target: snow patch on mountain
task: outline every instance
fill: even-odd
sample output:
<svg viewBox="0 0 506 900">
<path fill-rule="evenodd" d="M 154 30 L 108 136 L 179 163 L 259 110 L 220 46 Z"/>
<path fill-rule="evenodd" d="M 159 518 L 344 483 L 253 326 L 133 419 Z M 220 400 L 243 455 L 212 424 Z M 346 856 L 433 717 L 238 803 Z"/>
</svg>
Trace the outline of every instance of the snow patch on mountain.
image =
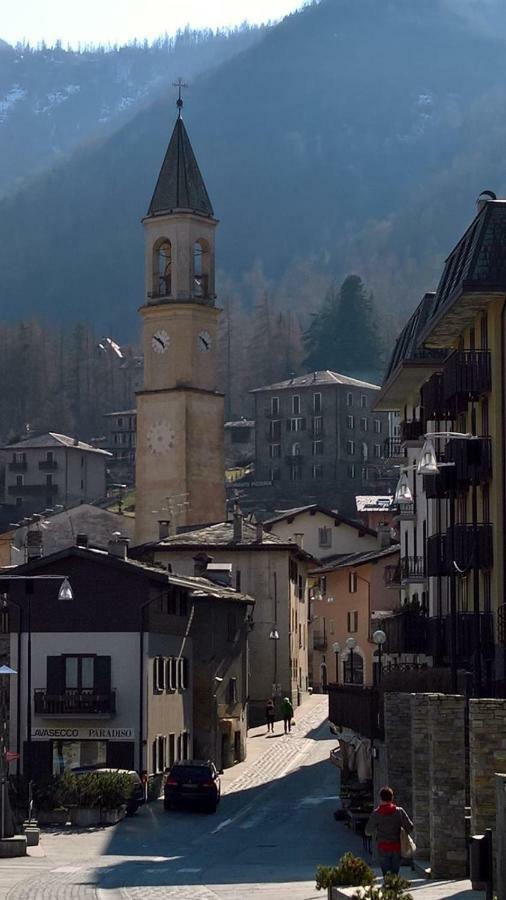
<svg viewBox="0 0 506 900">
<path fill-rule="evenodd" d="M 37 115 L 45 113 L 65 102 L 72 96 L 80 92 L 80 85 L 70 84 L 61 90 L 57 90 L 46 94 L 44 100 L 39 101 L 35 104 L 34 111 Z"/>
<path fill-rule="evenodd" d="M 27 94 L 27 91 L 21 88 L 19 84 L 15 84 L 1 100 L 0 98 L 0 125 L 4 124 L 9 114 L 18 102 L 24 98 Z"/>
</svg>

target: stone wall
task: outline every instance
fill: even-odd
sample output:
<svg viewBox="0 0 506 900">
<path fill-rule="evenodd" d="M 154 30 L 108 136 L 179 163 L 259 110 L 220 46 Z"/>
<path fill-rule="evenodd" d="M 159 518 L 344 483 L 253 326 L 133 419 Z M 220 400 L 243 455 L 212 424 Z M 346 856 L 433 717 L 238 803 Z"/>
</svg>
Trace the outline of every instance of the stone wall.
<svg viewBox="0 0 506 900">
<path fill-rule="evenodd" d="M 465 876 L 467 856 L 465 817 L 465 698 L 460 695 L 428 695 L 429 725 L 430 786 L 430 864 L 432 877 L 457 878 Z"/>
<path fill-rule="evenodd" d="M 374 751 L 375 755 L 373 759 L 373 783 L 374 799 L 376 804 L 378 798 L 380 789 L 389 783 L 387 761 L 386 747 L 384 742 L 380 741 L 374 741 Z"/>
<path fill-rule="evenodd" d="M 430 853 L 430 760 L 428 727 L 429 713 L 429 694 L 411 694 L 410 698 L 411 710 L 411 754 L 413 817 L 415 828 L 417 851 L 417 856 L 428 860 Z"/>
<path fill-rule="evenodd" d="M 413 808 L 411 759 L 412 755 L 411 730 L 411 695 L 402 693 L 388 693 L 384 693 L 384 716 L 386 759 L 386 769 L 388 776 L 388 783 L 394 789 L 396 802 L 405 808 L 408 814 L 412 815 Z"/>
<path fill-rule="evenodd" d="M 496 774 L 495 779 L 496 807 L 496 832 L 495 839 L 497 859 L 496 870 L 497 900 L 506 900 L 506 774 Z"/>
<path fill-rule="evenodd" d="M 487 827 L 495 829 L 496 807 L 496 795 L 495 772 L 504 770 L 506 750 L 506 701 L 499 699 L 472 699 L 469 704 L 470 766 L 471 828 L 474 834 L 483 833 Z"/>
</svg>

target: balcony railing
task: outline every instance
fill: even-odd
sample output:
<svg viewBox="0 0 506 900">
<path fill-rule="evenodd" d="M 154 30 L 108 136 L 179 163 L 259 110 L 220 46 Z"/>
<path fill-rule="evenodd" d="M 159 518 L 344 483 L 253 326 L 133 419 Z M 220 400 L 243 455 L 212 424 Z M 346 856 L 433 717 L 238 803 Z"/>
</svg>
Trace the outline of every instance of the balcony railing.
<svg viewBox="0 0 506 900">
<path fill-rule="evenodd" d="M 476 532 L 471 524 L 457 524 L 448 528 L 446 534 L 438 534 L 430 536 L 427 541 L 427 575 L 431 577 L 456 575 L 459 569 L 462 574 L 469 571 L 476 566 L 481 569 L 490 569 L 493 562 L 492 535 L 492 527 L 489 523 L 476 525 Z"/>
<path fill-rule="evenodd" d="M 116 698 L 115 691 L 100 694 L 90 691 L 69 691 L 62 694 L 51 694 L 43 689 L 35 689 L 34 694 L 34 701 L 35 715 L 43 717 L 65 717 L 69 716 L 84 717 L 91 716 L 110 717 L 116 714 Z"/>
<path fill-rule="evenodd" d="M 327 637 L 325 633 L 320 631 L 313 631 L 313 649 L 318 650 L 322 650 L 327 648 Z"/>
<path fill-rule="evenodd" d="M 24 484 L 20 485 L 8 485 L 8 494 L 16 496 L 45 496 L 49 497 L 58 493 L 58 485 L 36 484 Z"/>
<path fill-rule="evenodd" d="M 491 390 L 491 362 L 490 351 L 484 350 L 463 350 L 452 353 L 448 358 L 443 369 L 443 393 L 445 400 L 454 406 L 457 412 L 463 412 L 467 407 L 467 403 L 471 400 L 476 400 Z"/>
<path fill-rule="evenodd" d="M 424 556 L 407 556 L 401 558 L 400 564 L 401 570 L 401 576 L 402 580 L 417 580 L 424 579 L 426 575 L 426 568 Z"/>
<path fill-rule="evenodd" d="M 402 456 L 401 447 L 401 441 L 399 437 L 386 438 L 383 444 L 383 458 L 384 460 L 400 458 Z"/>
<path fill-rule="evenodd" d="M 382 704 L 380 704 L 380 695 L 378 689 L 351 685 L 342 685 L 328 684 L 329 710 L 329 720 L 338 727 L 348 728 L 368 739 L 383 738 L 383 727 Z"/>
<path fill-rule="evenodd" d="M 58 464 L 56 460 L 43 460 L 38 463 L 39 470 L 44 471 L 54 471 L 58 469 Z"/>
<path fill-rule="evenodd" d="M 445 461 L 454 463 L 454 478 L 457 483 L 464 483 L 468 484 L 472 482 L 481 483 L 487 482 L 490 478 L 492 473 L 491 439 L 484 436 L 470 439 L 463 439 L 453 438 L 449 440 L 445 448 Z"/>
<path fill-rule="evenodd" d="M 27 464 L 26 460 L 24 461 L 11 461 L 8 465 L 9 471 L 16 472 L 27 472 Z"/>
<path fill-rule="evenodd" d="M 422 439 L 425 431 L 424 424 L 421 420 L 413 419 L 415 420 L 406 420 L 401 422 L 400 427 L 400 436 L 401 442 L 411 442 L 418 441 Z"/>
<path fill-rule="evenodd" d="M 397 653 L 426 653 L 428 644 L 427 618 L 423 613 L 410 610 L 402 610 L 393 616 L 381 619 L 381 625 L 387 637 L 384 647 L 385 652 L 390 654 Z"/>
<path fill-rule="evenodd" d="M 421 404 L 423 411 L 423 415 L 424 429 L 427 430 L 427 422 L 434 421 L 440 422 L 443 421 L 451 422 L 455 416 L 455 411 L 453 406 L 444 395 L 443 384 L 443 372 L 435 372 L 421 388 Z"/>
<path fill-rule="evenodd" d="M 412 521 L 416 516 L 416 505 L 414 501 L 409 503 L 405 503 L 399 504 L 399 521 Z"/>
<path fill-rule="evenodd" d="M 494 626 L 492 613 L 480 612 L 477 616 L 472 612 L 458 612 L 456 618 L 456 659 L 459 666 L 472 663 L 473 656 L 475 651 L 475 640 L 477 629 L 479 633 L 479 645 L 483 654 L 488 657 L 493 653 L 494 643 Z M 428 642 L 428 655 L 432 656 L 437 660 L 449 663 L 452 655 L 452 621 L 450 615 L 427 618 Z"/>
</svg>

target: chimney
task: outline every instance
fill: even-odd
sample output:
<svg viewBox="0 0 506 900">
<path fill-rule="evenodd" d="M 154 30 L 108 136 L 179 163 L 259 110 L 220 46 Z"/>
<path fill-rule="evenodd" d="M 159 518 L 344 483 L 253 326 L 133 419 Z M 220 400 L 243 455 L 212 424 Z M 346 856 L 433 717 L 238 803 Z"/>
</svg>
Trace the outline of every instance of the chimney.
<svg viewBox="0 0 506 900">
<path fill-rule="evenodd" d="M 28 530 L 26 537 L 26 553 L 28 561 L 43 557 L 43 542 L 42 531 L 38 530 Z"/>
<path fill-rule="evenodd" d="M 159 526 L 159 540 L 163 540 L 170 536 L 170 520 L 167 519 L 163 520 L 159 520 L 158 524 Z"/>
<path fill-rule="evenodd" d="M 390 546 L 391 542 L 391 538 L 390 525 L 386 523 L 379 523 L 377 530 L 377 540 L 379 549 L 385 549 Z"/>
<path fill-rule="evenodd" d="M 117 538 L 108 542 L 108 551 L 109 555 L 117 557 L 125 560 L 127 559 L 127 555 L 129 539 L 121 536 Z"/>
<path fill-rule="evenodd" d="M 487 190 L 482 191 L 477 199 L 476 203 L 477 213 L 481 212 L 488 202 L 492 200 L 493 201 L 498 199 L 496 195 L 493 191 Z"/>
<path fill-rule="evenodd" d="M 76 446 L 80 445 L 79 444 L 79 440 L 78 437 L 74 437 L 73 441 L 73 445 Z"/>
<path fill-rule="evenodd" d="M 88 548 L 88 535 L 85 533 L 77 533 L 76 538 L 76 546 L 79 547 L 84 548 Z"/>
<path fill-rule="evenodd" d="M 194 565 L 194 575 L 200 577 L 206 577 L 206 573 L 208 564 L 212 562 L 213 558 L 203 551 L 201 551 L 193 557 Z"/>
<path fill-rule="evenodd" d="M 304 538 L 304 533 L 294 533 L 295 542 L 297 543 L 301 550 L 302 548 L 303 550 Z"/>
<path fill-rule="evenodd" d="M 262 543 L 263 541 L 263 526 L 261 522 L 257 522 L 255 528 L 256 526 L 256 542 L 258 543 Z"/>
<path fill-rule="evenodd" d="M 233 517 L 233 541 L 237 543 L 241 543 L 243 539 L 243 518 L 242 513 L 235 509 Z"/>
</svg>

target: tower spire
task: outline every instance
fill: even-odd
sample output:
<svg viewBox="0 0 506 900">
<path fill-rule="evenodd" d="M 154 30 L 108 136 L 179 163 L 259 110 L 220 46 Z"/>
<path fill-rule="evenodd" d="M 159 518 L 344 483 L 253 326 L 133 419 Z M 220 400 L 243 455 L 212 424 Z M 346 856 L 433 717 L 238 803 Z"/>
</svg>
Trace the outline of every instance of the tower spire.
<svg viewBox="0 0 506 900">
<path fill-rule="evenodd" d="M 178 98 L 176 102 L 176 105 L 178 109 L 178 118 L 181 118 L 182 112 L 183 103 L 182 94 L 182 89 L 188 88 L 188 84 L 183 81 L 180 76 L 177 81 L 173 83 L 173 86 L 178 88 Z"/>
</svg>

